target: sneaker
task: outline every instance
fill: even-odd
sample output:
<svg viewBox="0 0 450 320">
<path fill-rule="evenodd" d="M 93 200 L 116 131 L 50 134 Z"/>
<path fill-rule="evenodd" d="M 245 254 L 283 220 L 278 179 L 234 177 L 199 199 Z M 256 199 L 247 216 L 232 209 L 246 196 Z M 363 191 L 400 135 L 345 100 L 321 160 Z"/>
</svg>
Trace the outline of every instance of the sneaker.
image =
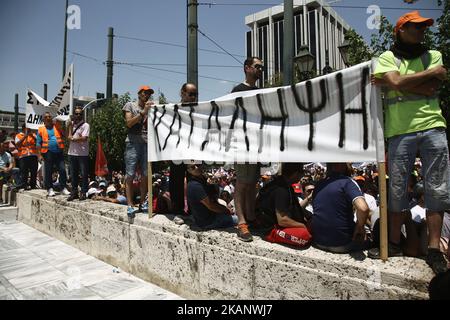
<svg viewBox="0 0 450 320">
<path fill-rule="evenodd" d="M 67 201 L 72 201 L 79 198 L 78 194 L 71 194 L 67 199 Z"/>
<path fill-rule="evenodd" d="M 145 214 L 146 213 L 148 213 L 148 203 L 146 200 L 144 203 L 140 205 L 140 211 Z"/>
<path fill-rule="evenodd" d="M 53 189 L 54 188 L 50 188 L 49 190 L 48 188 L 48 197 L 52 197 L 56 196 L 56 194 Z"/>
<path fill-rule="evenodd" d="M 71 193 L 67 190 L 69 189 L 65 188 L 62 190 L 62 194 L 65 195 L 70 195 Z"/>
<path fill-rule="evenodd" d="M 137 211 L 134 207 L 130 206 L 128 206 L 127 210 L 127 214 L 129 219 L 134 219 L 135 217 L 136 211 Z"/>
<path fill-rule="evenodd" d="M 185 223 L 183 218 L 182 218 L 179 216 L 175 216 L 173 220 L 174 223 L 178 225 L 183 225 Z"/>
<path fill-rule="evenodd" d="M 426 262 L 431 268 L 436 275 L 447 271 L 447 262 L 445 258 L 443 253 L 438 249 L 434 248 L 428 248 L 428 252 L 426 260 Z"/>
<path fill-rule="evenodd" d="M 388 245 L 388 257 L 398 257 L 403 256 L 402 250 L 400 246 L 389 242 Z M 373 248 L 368 250 L 368 257 L 372 258 L 373 259 L 381 259 L 381 255 L 380 248 Z"/>
<path fill-rule="evenodd" d="M 249 242 L 253 241 L 253 238 L 251 234 L 248 229 L 248 225 L 244 223 L 242 224 L 240 224 L 237 226 L 238 230 L 237 235 L 240 240 L 245 242 Z"/>
<path fill-rule="evenodd" d="M 79 200 L 82 201 L 87 199 L 86 194 L 87 193 L 81 193 L 79 197 Z"/>
</svg>

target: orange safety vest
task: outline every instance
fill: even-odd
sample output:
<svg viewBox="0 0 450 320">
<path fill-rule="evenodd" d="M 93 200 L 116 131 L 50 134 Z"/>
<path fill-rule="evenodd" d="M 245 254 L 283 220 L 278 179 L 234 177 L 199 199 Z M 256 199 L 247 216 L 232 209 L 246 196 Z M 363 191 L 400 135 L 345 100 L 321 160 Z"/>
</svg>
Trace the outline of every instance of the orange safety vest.
<svg viewBox="0 0 450 320">
<path fill-rule="evenodd" d="M 41 153 L 46 153 L 48 150 L 49 135 L 48 134 L 47 129 L 44 124 L 44 126 L 39 127 L 38 132 L 38 133 L 42 138 L 41 149 Z M 54 128 L 54 134 L 57 140 L 58 146 L 60 149 L 64 149 L 63 135 L 60 128 L 56 125 L 52 128 Z"/>
<path fill-rule="evenodd" d="M 27 136 L 23 141 L 20 147 L 17 147 L 18 153 L 18 157 L 20 158 L 28 156 L 37 155 L 36 138 L 35 134 L 30 135 L 32 136 Z M 24 133 L 20 133 L 16 135 L 16 140 L 21 140 L 25 136 Z"/>
</svg>

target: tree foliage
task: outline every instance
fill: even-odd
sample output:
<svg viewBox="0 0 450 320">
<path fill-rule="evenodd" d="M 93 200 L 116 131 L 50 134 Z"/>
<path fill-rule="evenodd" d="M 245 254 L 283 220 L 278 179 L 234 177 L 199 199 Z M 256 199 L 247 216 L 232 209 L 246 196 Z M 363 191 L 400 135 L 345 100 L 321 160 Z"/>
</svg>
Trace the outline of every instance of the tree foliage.
<svg viewBox="0 0 450 320">
<path fill-rule="evenodd" d="M 380 26 L 378 34 L 372 34 L 370 47 L 372 56 L 378 56 L 382 53 L 390 49 L 394 42 L 394 35 L 393 26 L 388 20 L 385 16 L 380 16 Z"/>
<path fill-rule="evenodd" d="M 371 52 L 364 40 L 354 29 L 350 29 L 346 32 L 345 37 L 349 42 L 351 47 L 350 47 L 348 59 L 350 65 L 354 65 L 370 60 L 372 56 Z"/>
<path fill-rule="evenodd" d="M 126 103 L 131 101 L 129 93 L 128 93 L 116 99 L 108 100 L 101 108 L 96 110 L 90 121 L 90 132 L 91 130 L 89 141 L 90 147 L 91 168 L 93 171 L 94 167 L 97 149 L 97 138 L 99 137 L 101 140 L 104 153 L 108 162 L 108 167 L 110 171 L 116 170 L 120 170 L 124 171 L 124 162 L 125 140 L 127 132 L 122 108 Z"/>
<path fill-rule="evenodd" d="M 439 7 L 443 5 L 443 13 L 437 21 L 438 25 L 438 32 L 434 36 L 435 43 L 436 49 L 442 53 L 444 67 L 450 68 L 450 48 L 449 44 L 450 40 L 450 16 L 449 12 L 450 6 L 450 0 L 445 0 L 443 1 L 439 0 L 438 3 Z M 443 84 L 440 90 L 439 98 L 440 97 L 441 108 L 446 119 L 447 120 L 448 128 L 450 127 L 450 81 L 447 79 Z M 449 138 L 449 131 L 447 128 L 447 138 Z"/>
<path fill-rule="evenodd" d="M 168 101 L 163 92 L 159 90 L 158 94 L 159 94 L 158 100 L 158 104 L 162 104 L 161 105 L 169 103 L 168 102 Z"/>
</svg>

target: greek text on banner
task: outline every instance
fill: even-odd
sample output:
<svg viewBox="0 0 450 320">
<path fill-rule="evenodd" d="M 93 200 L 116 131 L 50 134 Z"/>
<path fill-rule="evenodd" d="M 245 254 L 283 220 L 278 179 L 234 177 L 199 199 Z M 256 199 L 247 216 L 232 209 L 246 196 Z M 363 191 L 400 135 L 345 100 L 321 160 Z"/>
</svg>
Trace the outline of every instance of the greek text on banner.
<svg viewBox="0 0 450 320">
<path fill-rule="evenodd" d="M 370 76 L 373 62 L 367 62 L 362 64 L 291 86 L 239 92 L 221 97 L 213 101 L 190 104 L 179 104 L 157 105 L 149 113 L 148 136 L 149 145 L 148 152 L 149 161 L 172 160 L 196 160 L 224 162 L 314 162 L 379 161 L 384 152 L 383 139 L 381 126 L 382 116 L 378 106 L 378 97 L 370 83 Z"/>
</svg>

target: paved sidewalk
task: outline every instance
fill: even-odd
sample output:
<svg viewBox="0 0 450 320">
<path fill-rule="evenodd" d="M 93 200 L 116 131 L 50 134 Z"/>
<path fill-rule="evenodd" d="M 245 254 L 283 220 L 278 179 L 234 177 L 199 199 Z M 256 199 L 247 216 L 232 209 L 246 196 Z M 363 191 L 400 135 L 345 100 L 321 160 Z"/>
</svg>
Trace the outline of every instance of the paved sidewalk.
<svg viewBox="0 0 450 320">
<path fill-rule="evenodd" d="M 172 293 L 119 270 L 64 243 L 48 236 L 24 224 L 0 215 L 0 300 L 20 300 L 24 299 L 37 300 L 45 299 L 52 300 L 70 299 L 115 300 L 119 299 L 132 300 L 178 300 L 182 298 Z"/>
</svg>

